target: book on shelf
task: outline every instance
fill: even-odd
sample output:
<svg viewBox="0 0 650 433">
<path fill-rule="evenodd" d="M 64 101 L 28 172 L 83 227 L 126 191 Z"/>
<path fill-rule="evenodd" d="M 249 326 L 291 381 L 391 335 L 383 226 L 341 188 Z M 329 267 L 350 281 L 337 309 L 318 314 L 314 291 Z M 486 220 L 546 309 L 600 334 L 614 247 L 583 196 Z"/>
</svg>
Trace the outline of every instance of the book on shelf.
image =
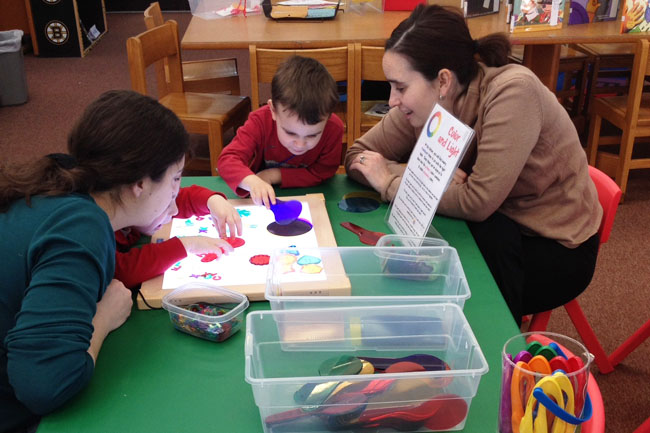
<svg viewBox="0 0 650 433">
<path fill-rule="evenodd" d="M 518 32 L 539 31 L 560 29 L 563 25 L 565 0 L 514 0 L 512 11 L 512 17 L 510 20 L 510 28 L 511 32 Z"/>
<path fill-rule="evenodd" d="M 600 6 L 598 7 L 594 21 L 605 21 L 616 20 L 618 16 L 620 9 L 621 4 L 621 0 L 600 0 Z"/>
<path fill-rule="evenodd" d="M 623 0 L 624 2 L 621 18 L 621 33 L 629 33 L 650 32 L 650 4 L 645 0 Z"/>
<path fill-rule="evenodd" d="M 613 20 L 617 18 L 620 3 L 619 0 L 572 0 L 570 3 L 570 13 L 568 23 L 569 25 L 580 24 L 604 21 Z"/>
<path fill-rule="evenodd" d="M 390 109 L 389 104 L 385 102 L 377 102 L 365 111 L 364 114 L 375 117 L 383 117 L 387 114 Z M 364 105 L 362 102 L 362 108 Z"/>
<path fill-rule="evenodd" d="M 499 12 L 500 0 L 463 0 L 463 9 L 465 17 L 472 17 L 485 15 Z"/>
</svg>

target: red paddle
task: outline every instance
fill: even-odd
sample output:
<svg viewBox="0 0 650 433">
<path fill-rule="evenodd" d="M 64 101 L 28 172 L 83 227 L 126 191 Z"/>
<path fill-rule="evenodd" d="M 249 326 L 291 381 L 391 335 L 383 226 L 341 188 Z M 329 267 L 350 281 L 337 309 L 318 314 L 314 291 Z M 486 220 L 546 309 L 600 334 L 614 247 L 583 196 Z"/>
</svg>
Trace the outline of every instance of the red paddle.
<svg viewBox="0 0 650 433">
<path fill-rule="evenodd" d="M 448 394 L 440 396 L 441 406 L 439 410 L 432 416 L 424 422 L 424 426 L 429 429 L 434 431 L 439 430 L 448 430 L 456 426 L 464 420 L 467 415 L 468 409 L 466 402 L 458 396 L 453 394 Z"/>
<path fill-rule="evenodd" d="M 426 371 L 426 369 L 420 364 L 413 362 L 405 361 L 401 361 L 403 362 L 398 362 L 391 365 L 383 371 L 386 373 L 394 373 L 411 372 Z"/>
<path fill-rule="evenodd" d="M 422 427 L 435 431 L 448 430 L 460 424 L 466 417 L 468 407 L 464 400 L 454 394 L 446 394 L 426 401 L 420 405 L 364 410 L 356 421 L 350 424 L 339 423 L 346 428 L 392 428 L 399 431 L 409 431 L 416 430 Z"/>
</svg>

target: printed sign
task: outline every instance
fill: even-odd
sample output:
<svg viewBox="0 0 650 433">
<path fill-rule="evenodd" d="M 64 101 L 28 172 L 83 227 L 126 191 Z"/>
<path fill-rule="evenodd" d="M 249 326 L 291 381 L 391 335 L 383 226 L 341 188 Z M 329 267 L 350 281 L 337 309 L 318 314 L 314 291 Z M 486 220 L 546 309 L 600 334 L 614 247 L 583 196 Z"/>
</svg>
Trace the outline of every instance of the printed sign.
<svg viewBox="0 0 650 433">
<path fill-rule="evenodd" d="M 427 234 L 439 202 L 458 166 L 468 144 L 473 139 L 474 131 L 436 103 L 428 121 L 423 129 L 410 157 L 398 190 L 389 208 L 388 224 L 394 233 L 406 236 L 423 237 Z"/>
</svg>

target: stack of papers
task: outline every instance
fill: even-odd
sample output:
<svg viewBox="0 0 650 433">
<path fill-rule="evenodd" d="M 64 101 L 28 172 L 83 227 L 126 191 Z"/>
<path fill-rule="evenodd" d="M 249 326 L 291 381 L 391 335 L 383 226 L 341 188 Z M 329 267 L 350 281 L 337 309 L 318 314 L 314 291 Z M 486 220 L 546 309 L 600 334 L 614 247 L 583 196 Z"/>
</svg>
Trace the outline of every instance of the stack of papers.
<svg viewBox="0 0 650 433">
<path fill-rule="evenodd" d="M 281 0 L 275 4 L 271 14 L 271 18 L 293 18 L 304 19 L 308 18 L 325 19 L 335 18 L 340 2 L 341 1 L 317 0 Z"/>
</svg>

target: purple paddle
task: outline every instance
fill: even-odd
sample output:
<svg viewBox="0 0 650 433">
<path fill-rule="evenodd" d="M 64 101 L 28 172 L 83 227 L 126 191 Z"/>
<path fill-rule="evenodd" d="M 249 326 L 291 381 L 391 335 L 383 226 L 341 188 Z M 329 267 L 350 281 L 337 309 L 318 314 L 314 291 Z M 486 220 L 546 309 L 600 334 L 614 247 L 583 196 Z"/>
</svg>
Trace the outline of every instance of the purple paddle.
<svg viewBox="0 0 650 433">
<path fill-rule="evenodd" d="M 398 362 L 411 362 L 419 364 L 423 366 L 425 370 L 432 371 L 446 370 L 448 367 L 444 361 L 435 356 L 427 354 L 415 354 L 399 358 L 386 358 L 368 357 L 359 355 L 358 358 L 369 362 L 374 366 L 376 370 L 386 370 L 389 366 Z"/>
<path fill-rule="evenodd" d="M 276 198 L 276 204 L 271 204 L 270 208 L 273 212 L 275 216 L 275 220 L 277 224 L 283 225 L 287 225 L 291 223 L 296 220 L 299 216 L 302 210 L 302 202 L 295 200 L 284 201 Z"/>
</svg>

